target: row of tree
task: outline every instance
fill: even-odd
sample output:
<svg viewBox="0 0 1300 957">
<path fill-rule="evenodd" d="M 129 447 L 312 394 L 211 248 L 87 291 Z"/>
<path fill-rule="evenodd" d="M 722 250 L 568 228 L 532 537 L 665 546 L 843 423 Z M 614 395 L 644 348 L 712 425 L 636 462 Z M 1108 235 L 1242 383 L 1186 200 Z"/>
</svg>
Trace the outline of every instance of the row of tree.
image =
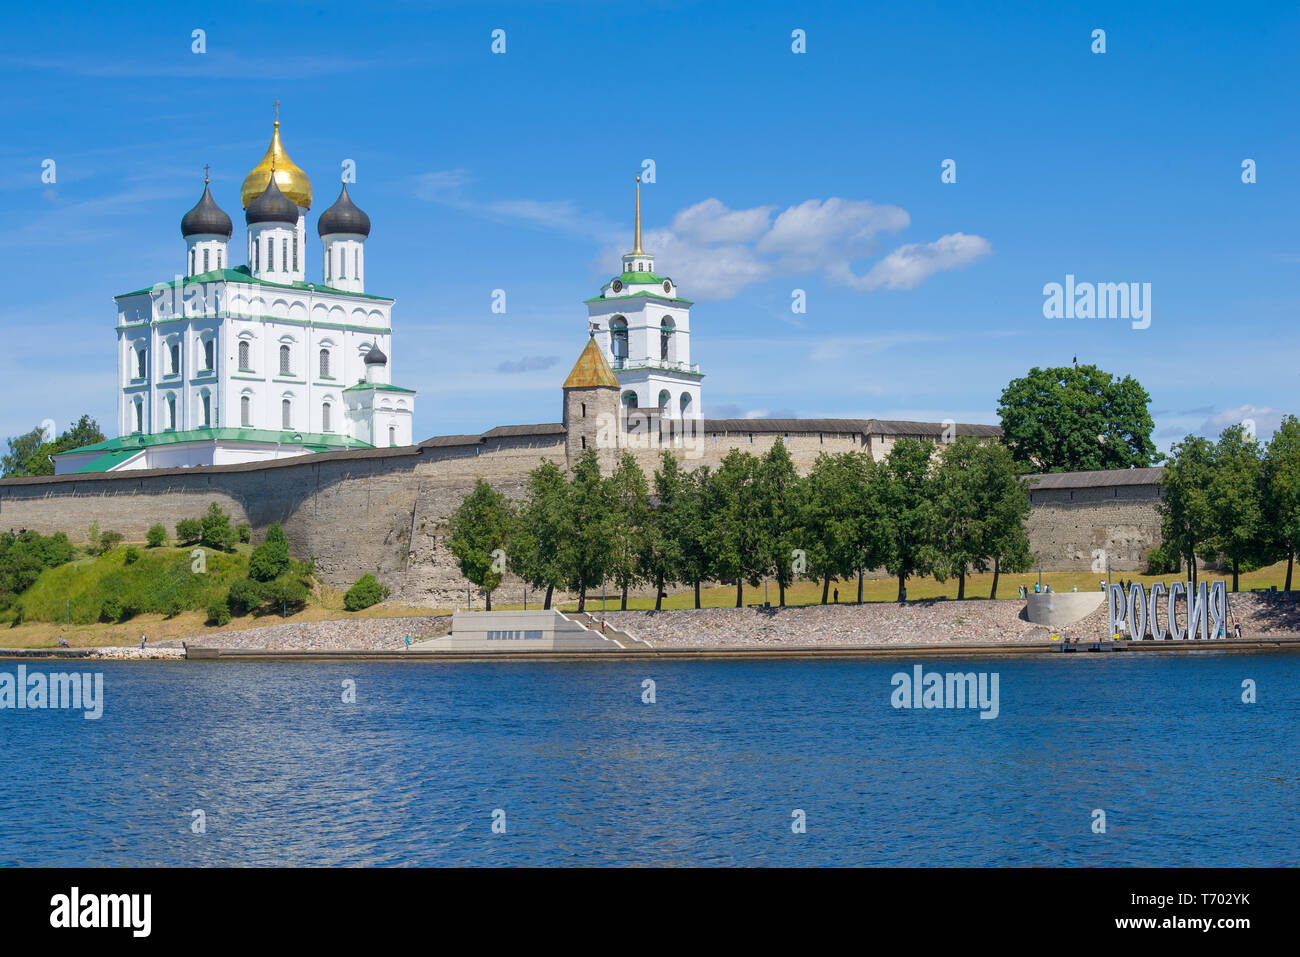
<svg viewBox="0 0 1300 957">
<path fill-rule="evenodd" d="M 1195 582 L 1197 556 L 1208 562 L 1222 561 L 1231 565 L 1234 593 L 1238 588 L 1239 572 L 1287 559 L 1285 590 L 1291 590 L 1294 558 L 1300 547 L 1300 420 L 1289 414 L 1264 446 L 1243 424 L 1224 429 L 1217 442 L 1193 435 L 1172 447 L 1163 476 L 1163 496 L 1158 506 L 1162 519 L 1163 546 L 1174 562 L 1186 561 Z"/>
<path fill-rule="evenodd" d="M 864 572 L 882 567 L 898 580 L 898 600 L 905 600 L 907 578 L 920 575 L 959 579 L 958 598 L 963 598 L 967 573 L 992 569 L 994 598 L 1000 571 L 1026 571 L 1032 563 L 1025 523 L 1029 510 L 1028 493 L 1007 447 L 963 437 L 941 448 L 915 439 L 900 439 L 880 464 L 863 451 L 820 455 L 806 476 L 798 476 L 785 444 L 778 441 L 761 457 L 733 449 L 716 469 L 685 470 L 669 452 L 649 482 L 633 455 L 624 453 L 609 476 L 602 476 L 595 450 L 587 450 L 568 477 L 549 460 L 530 472 L 521 502 L 513 503 L 482 479 L 451 516 L 448 543 L 465 577 L 491 597 L 508 570 L 544 593 L 547 609 L 557 588 L 577 594 L 582 611 L 587 593 L 607 582 L 620 591 L 624 609 L 629 589 L 645 584 L 655 587 L 657 609 L 668 585 L 692 587 L 699 608 L 701 583 L 716 581 L 736 585 L 736 607 L 743 606 L 744 586 L 773 580 L 784 606 L 786 588 L 799 578 L 822 581 L 822 603 L 826 602 L 831 581 L 857 577 L 860 603 Z"/>
</svg>

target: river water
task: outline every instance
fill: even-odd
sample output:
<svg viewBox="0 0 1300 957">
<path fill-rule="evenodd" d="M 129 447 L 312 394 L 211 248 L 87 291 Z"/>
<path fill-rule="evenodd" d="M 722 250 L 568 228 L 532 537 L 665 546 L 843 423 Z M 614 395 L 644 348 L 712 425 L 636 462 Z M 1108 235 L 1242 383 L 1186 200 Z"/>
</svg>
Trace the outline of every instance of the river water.
<svg viewBox="0 0 1300 957">
<path fill-rule="evenodd" d="M 103 717 L 88 721 L 76 710 L 0 709 L 0 864 L 7 865 L 1052 865 L 1300 865 L 1300 655 L 1115 654 L 920 662 L 926 671 L 997 674 L 998 716 L 986 720 L 973 708 L 894 708 L 894 674 L 912 672 L 915 660 L 619 663 L 417 663 L 25 662 L 30 673 L 82 669 L 103 673 Z M 1254 682 L 1256 703 L 1242 703 L 1243 682 Z"/>
</svg>

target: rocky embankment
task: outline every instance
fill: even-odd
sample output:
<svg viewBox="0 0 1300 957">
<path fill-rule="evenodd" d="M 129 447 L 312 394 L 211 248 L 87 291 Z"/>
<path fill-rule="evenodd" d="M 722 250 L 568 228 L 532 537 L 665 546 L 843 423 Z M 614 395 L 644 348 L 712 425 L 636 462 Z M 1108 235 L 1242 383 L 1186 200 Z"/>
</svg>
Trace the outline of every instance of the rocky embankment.
<svg viewBox="0 0 1300 957">
<path fill-rule="evenodd" d="M 400 651 L 406 648 L 406 635 L 414 641 L 446 634 L 450 626 L 450 615 L 414 617 L 337 619 L 324 621 L 268 625 L 256 628 L 205 633 L 184 639 L 187 646 L 232 649 L 335 651 L 342 650 Z M 180 639 L 160 644 L 181 647 Z"/>
</svg>

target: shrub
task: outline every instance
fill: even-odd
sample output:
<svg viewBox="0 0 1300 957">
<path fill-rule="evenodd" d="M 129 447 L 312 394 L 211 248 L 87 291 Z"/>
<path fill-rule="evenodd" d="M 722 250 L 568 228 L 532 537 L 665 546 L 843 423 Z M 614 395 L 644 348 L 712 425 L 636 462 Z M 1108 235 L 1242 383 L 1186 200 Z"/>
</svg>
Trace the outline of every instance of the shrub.
<svg viewBox="0 0 1300 957">
<path fill-rule="evenodd" d="M 148 547 L 155 548 L 163 546 L 167 543 L 167 536 L 165 527 L 162 524 L 158 523 L 153 525 L 148 529 L 147 536 L 147 543 Z"/>
<path fill-rule="evenodd" d="M 191 544 L 199 541 L 202 535 L 202 523 L 200 519 L 183 519 L 176 524 L 176 539 L 183 544 Z"/>
<path fill-rule="evenodd" d="M 133 564 L 140 559 L 140 551 L 133 546 L 129 546 L 125 549 L 124 556 L 124 563 L 128 565 Z"/>
<path fill-rule="evenodd" d="M 218 596 L 211 599 L 207 606 L 207 624 L 221 626 L 227 624 L 231 619 L 231 613 L 226 597 Z"/>
<path fill-rule="evenodd" d="M 258 610 L 266 600 L 265 586 L 258 582 L 247 578 L 235 580 L 230 587 L 227 598 L 228 607 L 232 613 L 245 614 Z"/>
<path fill-rule="evenodd" d="M 1149 550 L 1146 557 L 1146 575 L 1158 575 L 1175 574 L 1179 572 L 1181 567 L 1181 557 L 1176 551 L 1164 543 Z"/>
<path fill-rule="evenodd" d="M 237 527 L 237 531 L 238 541 L 241 543 L 249 543 L 251 540 L 251 530 L 248 523 L 240 523 Z"/>
<path fill-rule="evenodd" d="M 229 517 L 214 501 L 200 521 L 201 529 L 200 542 L 209 547 L 221 550 L 232 550 L 237 539 L 235 529 L 231 526 Z"/>
<path fill-rule="evenodd" d="M 308 587 L 300 580 L 293 578 L 280 578 L 265 586 L 265 595 L 271 611 L 282 611 L 295 612 L 305 607 L 309 593 Z"/>
<path fill-rule="evenodd" d="M 275 521 L 268 529 L 264 542 L 253 550 L 249 564 L 249 574 L 252 579 L 263 582 L 271 581 L 290 568 L 290 558 L 287 540 L 279 523 Z"/>
<path fill-rule="evenodd" d="M 106 622 L 115 622 L 122 621 L 124 617 L 122 604 L 119 598 L 115 596 L 110 596 L 105 598 L 101 606 L 100 615 L 100 620 Z"/>
<path fill-rule="evenodd" d="M 108 551 L 120 543 L 123 539 L 122 533 L 110 530 L 102 533 L 98 543 L 98 553 L 102 554 Z"/>
<path fill-rule="evenodd" d="M 344 599 L 344 607 L 350 611 L 358 611 L 376 604 L 386 598 L 389 593 L 389 589 L 378 582 L 372 574 L 365 574 L 346 593 Z"/>
</svg>

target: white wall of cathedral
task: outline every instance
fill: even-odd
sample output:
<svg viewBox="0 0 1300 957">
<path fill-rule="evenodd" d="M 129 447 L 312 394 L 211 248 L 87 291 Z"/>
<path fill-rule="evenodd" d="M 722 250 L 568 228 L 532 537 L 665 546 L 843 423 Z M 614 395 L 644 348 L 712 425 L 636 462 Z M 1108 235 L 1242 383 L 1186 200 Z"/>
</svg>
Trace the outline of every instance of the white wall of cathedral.
<svg viewBox="0 0 1300 957">
<path fill-rule="evenodd" d="M 353 425 L 352 437 L 376 447 L 404 446 L 413 444 L 413 424 L 414 396 L 408 393 L 395 393 L 378 390 L 366 390 L 350 394 L 347 400 L 349 420 Z"/>
<path fill-rule="evenodd" d="M 613 369 L 644 366 L 691 371 L 689 307 L 644 297 L 613 297 L 588 304 L 590 319 L 598 324 L 597 341 Z"/>
<path fill-rule="evenodd" d="M 224 236 L 199 234 L 187 238 L 187 277 L 219 269 L 229 268 L 229 253 L 227 240 Z"/>
<path fill-rule="evenodd" d="M 269 282 L 286 284 L 305 280 L 305 253 L 297 228 L 281 223 L 254 224 L 248 228 L 248 236 L 251 270 L 255 277 Z"/>
<path fill-rule="evenodd" d="M 325 285 L 338 289 L 351 292 L 364 292 L 364 271 L 365 267 L 364 246 L 365 237 L 355 234 L 327 234 L 322 237 L 323 253 L 323 276 Z"/>
<path fill-rule="evenodd" d="M 375 342 L 391 357 L 390 302 L 379 300 L 360 302 L 349 297 L 224 283 L 186 284 L 181 295 L 147 294 L 118 300 L 119 435 L 183 431 L 210 426 L 351 435 L 354 427 L 347 420 L 343 390 L 365 379 L 364 357 Z M 205 315 L 205 305 L 215 307 L 220 315 Z M 387 382 L 389 365 L 383 365 L 381 375 Z M 409 422 L 404 443 L 409 445 Z"/>
</svg>

